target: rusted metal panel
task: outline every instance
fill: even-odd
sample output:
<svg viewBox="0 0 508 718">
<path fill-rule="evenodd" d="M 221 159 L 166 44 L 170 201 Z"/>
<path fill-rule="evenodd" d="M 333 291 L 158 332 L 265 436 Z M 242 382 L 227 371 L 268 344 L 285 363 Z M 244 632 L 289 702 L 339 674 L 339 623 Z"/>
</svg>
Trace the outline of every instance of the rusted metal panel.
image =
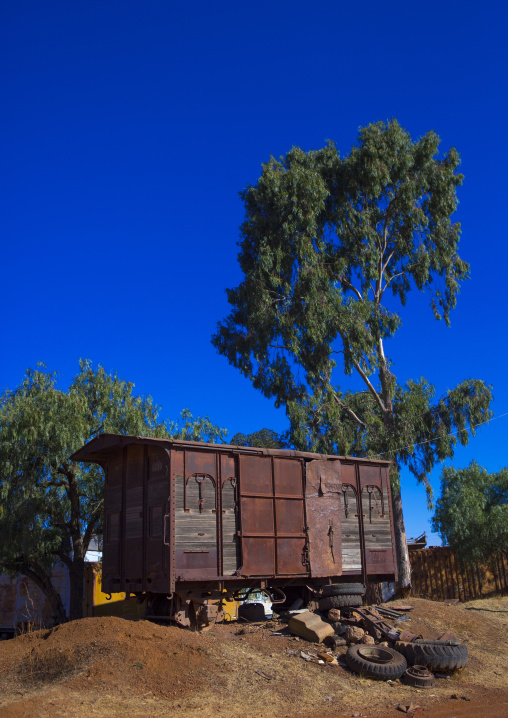
<svg viewBox="0 0 508 718">
<path fill-rule="evenodd" d="M 300 460 L 242 455 L 239 459 L 240 520 L 242 543 L 242 561 L 241 574 L 247 576 L 304 575 L 309 572 L 305 561 L 306 545 L 303 488 L 303 467 Z"/>
<path fill-rule="evenodd" d="M 282 538 L 278 537 L 276 542 L 277 552 L 277 574 L 284 575 L 297 575 L 308 574 L 308 568 L 306 554 L 306 538 L 301 537 L 286 537 Z"/>
<path fill-rule="evenodd" d="M 216 452 L 206 451 L 185 451 L 185 464 L 186 476 L 197 475 L 207 475 L 216 480 Z"/>
<path fill-rule="evenodd" d="M 248 496 L 241 496 L 240 502 L 242 535 L 249 535 L 274 536 L 274 529 L 275 527 L 273 505 L 273 499 Z"/>
<path fill-rule="evenodd" d="M 246 537 L 242 536 L 242 575 L 251 576 L 274 576 L 276 572 L 275 559 L 275 543 L 273 537 Z"/>
<path fill-rule="evenodd" d="M 241 491 L 241 495 L 260 496 L 273 496 L 272 470 L 272 462 L 270 457 L 262 457 L 247 455 L 240 455 L 239 460 Z"/>
<path fill-rule="evenodd" d="M 274 458 L 273 462 L 274 484 L 275 495 L 280 496 L 294 497 L 303 498 L 303 475 L 300 461 L 289 459 Z"/>
<path fill-rule="evenodd" d="M 306 468 L 306 501 L 310 570 L 313 577 L 341 575 L 342 571 L 342 549 L 340 499 L 342 486 L 341 481 L 340 463 L 323 460 L 315 460 L 307 463 Z"/>
<path fill-rule="evenodd" d="M 305 527 L 304 508 L 303 501 L 299 499 L 275 498 L 275 508 L 277 531 L 277 536 L 305 536 Z"/>
</svg>

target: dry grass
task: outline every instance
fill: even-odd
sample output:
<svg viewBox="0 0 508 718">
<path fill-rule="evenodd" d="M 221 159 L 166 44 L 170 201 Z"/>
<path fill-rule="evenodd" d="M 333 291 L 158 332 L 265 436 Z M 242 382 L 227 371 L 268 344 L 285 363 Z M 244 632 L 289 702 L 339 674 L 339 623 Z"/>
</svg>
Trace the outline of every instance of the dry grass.
<svg viewBox="0 0 508 718">
<path fill-rule="evenodd" d="M 438 679 L 433 691 L 424 691 L 396 682 L 392 685 L 362 678 L 339 664 L 345 648 L 338 649 L 339 666 L 310 664 L 299 657 L 300 650 L 316 653 L 317 646 L 290 636 L 272 636 L 273 627 L 251 628 L 241 636 L 235 624 L 217 626 L 207 633 L 200 635 L 170 627 L 156 626 L 145 621 L 131 622 L 116 618 L 86 619 L 48 631 L 41 631 L 0 644 L 0 718 L 47 718 L 101 717 L 156 718 L 177 714 L 183 718 L 214 715 L 224 718 L 282 718 L 348 716 L 357 711 L 370 717 L 391 710 L 399 703 L 417 703 L 426 707 L 426 716 L 439 715 L 432 712 L 455 691 L 473 699 L 487 689 L 493 693 L 495 706 L 507 697 L 508 652 L 504 649 L 508 643 L 508 597 L 451 606 L 421 599 L 412 599 L 411 620 L 400 625 L 431 638 L 449 629 L 468 642 L 469 665 L 449 678 Z"/>
</svg>

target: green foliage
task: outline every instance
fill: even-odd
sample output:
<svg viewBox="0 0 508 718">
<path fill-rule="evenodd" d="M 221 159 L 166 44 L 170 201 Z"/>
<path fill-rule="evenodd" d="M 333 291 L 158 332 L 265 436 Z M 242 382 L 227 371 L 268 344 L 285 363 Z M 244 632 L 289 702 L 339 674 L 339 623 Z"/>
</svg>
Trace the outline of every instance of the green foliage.
<svg viewBox="0 0 508 718">
<path fill-rule="evenodd" d="M 247 435 L 240 433 L 235 434 L 231 440 L 231 445 L 236 446 L 254 447 L 272 449 L 279 449 L 288 448 L 283 436 L 270 429 L 264 428 L 256 432 Z"/>
<path fill-rule="evenodd" d="M 278 406 L 285 406 L 290 424 L 290 440 L 296 448 L 327 453 L 379 456 L 394 461 L 393 479 L 396 490 L 399 467 L 406 464 L 418 480 L 423 482 L 436 462 L 452 456 L 456 442 L 466 443 L 476 424 L 489 420 L 491 389 L 478 379 L 466 380 L 441 398 L 423 377 L 399 385 L 384 345 L 402 326 L 401 312 L 412 290 L 426 291 L 435 317 L 449 322 L 461 282 L 468 277 L 469 267 L 457 254 L 461 227 L 450 219 L 457 206 L 456 190 L 463 178 L 457 171 L 460 157 L 454 148 L 439 158 L 439 138 L 431 131 L 415 142 L 396 121 L 374 123 L 360 130 L 358 143 L 343 160 L 332 143 L 320 150 L 305 152 L 296 146 L 285 156 L 265 163 L 259 182 L 241 193 L 247 211 L 241 230 L 239 261 L 245 278 L 239 287 L 227 291 L 232 313 L 219 325 L 212 342 L 220 352 Z M 365 391 L 345 392 L 337 381 L 337 372 L 356 375 L 363 383 Z"/>
<path fill-rule="evenodd" d="M 435 514 L 432 521 L 434 531 L 439 533 L 444 543 L 450 545 L 462 560 L 470 563 L 488 560 L 499 551 L 508 552 L 508 467 L 496 473 L 490 474 L 474 461 L 466 469 L 443 468 L 441 480 L 441 496 L 437 502 Z"/>
<path fill-rule="evenodd" d="M 221 428 L 211 423 L 209 417 L 199 417 L 195 419 L 188 408 L 181 410 L 179 421 L 169 421 L 165 426 L 168 437 L 176 440 L 195 441 L 214 443 L 219 443 L 224 442 L 227 432 L 227 428 Z"/>
<path fill-rule="evenodd" d="M 103 472 L 96 464 L 79 464 L 69 460 L 69 456 L 89 440 L 102 433 L 114 433 L 195 440 L 224 440 L 225 430 L 212 425 L 208 417 L 194 419 L 188 410 L 183 410 L 179 422 L 166 422 L 159 418 L 160 409 L 149 396 L 137 396 L 133 394 L 134 385 L 114 375 L 107 374 L 100 365 L 95 370 L 89 361 L 80 361 L 80 369 L 67 392 L 57 389 L 56 374 L 46 371 L 42 364 L 35 370 L 29 369 L 21 385 L 14 390 L 7 390 L 0 398 L 0 567 L 13 571 L 22 570 L 41 584 L 47 585 L 49 570 L 58 557 L 69 566 L 71 582 L 77 583 L 76 596 L 82 595 L 81 565 L 93 533 L 100 529 L 102 512 Z"/>
</svg>

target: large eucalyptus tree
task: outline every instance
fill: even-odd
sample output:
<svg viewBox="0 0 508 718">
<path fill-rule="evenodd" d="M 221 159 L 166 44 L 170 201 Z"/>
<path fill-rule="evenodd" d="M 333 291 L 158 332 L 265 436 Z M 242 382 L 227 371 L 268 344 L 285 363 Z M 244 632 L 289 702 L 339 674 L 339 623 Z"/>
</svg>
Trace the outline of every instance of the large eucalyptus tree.
<svg viewBox="0 0 508 718">
<path fill-rule="evenodd" d="M 410 581 L 399 482 L 400 469 L 404 464 L 431 491 L 426 477 L 437 461 L 453 456 L 456 440 L 466 444 L 476 424 L 490 417 L 491 388 L 479 379 L 467 379 L 441 397 L 436 397 L 434 387 L 419 375 L 415 351 L 414 380 L 398 384 L 386 346 L 401 326 L 401 315 L 411 290 L 426 291 L 435 317 L 449 323 L 461 282 L 468 278 L 469 265 L 458 256 L 460 225 L 451 219 L 457 205 L 456 189 L 462 183 L 456 149 L 439 157 L 439 137 L 431 131 L 415 142 L 396 120 L 372 124 L 360 130 L 358 142 L 343 159 L 332 143 L 319 150 L 306 152 L 296 147 L 279 160 L 272 158 L 265 164 L 259 181 L 242 192 L 246 212 L 241 231 L 239 262 L 245 278 L 237 288 L 226 290 L 232 313 L 220 324 L 212 340 L 217 349 L 278 406 L 286 406 L 292 444 L 306 450 L 387 458 L 393 460 L 392 487 L 401 586 L 407 587 Z M 343 390 L 339 374 L 356 375 L 364 388 L 360 391 Z"/>
</svg>

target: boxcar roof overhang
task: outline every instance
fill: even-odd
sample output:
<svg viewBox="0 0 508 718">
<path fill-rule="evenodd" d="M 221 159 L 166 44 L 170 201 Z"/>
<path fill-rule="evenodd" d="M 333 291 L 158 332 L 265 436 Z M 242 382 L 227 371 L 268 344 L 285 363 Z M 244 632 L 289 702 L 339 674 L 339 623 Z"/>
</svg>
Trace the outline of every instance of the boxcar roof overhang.
<svg viewBox="0 0 508 718">
<path fill-rule="evenodd" d="M 321 459 L 338 459 L 345 460 L 353 458 L 354 461 L 389 465 L 389 461 L 380 459 L 339 456 L 282 449 L 271 449 L 239 446 L 180 440 L 113 434 L 105 433 L 94 438 L 77 451 L 72 454 L 71 460 L 82 462 L 93 462 L 102 463 L 111 453 L 127 445 L 136 444 L 158 445 L 162 448 L 191 448 L 199 450 L 211 449 L 229 452 L 262 455 L 271 455 L 283 458 L 301 458 L 310 460 Z"/>
</svg>

